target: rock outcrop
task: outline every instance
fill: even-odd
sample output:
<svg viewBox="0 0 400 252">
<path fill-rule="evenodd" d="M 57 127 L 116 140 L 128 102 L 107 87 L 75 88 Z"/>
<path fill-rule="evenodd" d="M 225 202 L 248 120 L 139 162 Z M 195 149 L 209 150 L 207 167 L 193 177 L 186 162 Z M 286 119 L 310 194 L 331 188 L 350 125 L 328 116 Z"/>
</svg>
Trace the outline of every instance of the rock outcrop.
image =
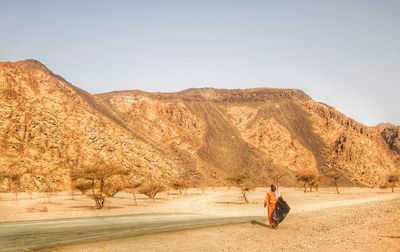
<svg viewBox="0 0 400 252">
<path fill-rule="evenodd" d="M 376 127 L 366 127 L 328 106 L 314 101 L 302 91 L 293 89 L 274 89 L 262 88 L 242 90 L 224 90 L 209 88 L 185 90 L 177 93 L 148 93 L 140 91 L 122 91 L 93 95 L 74 86 L 53 73 L 37 61 L 29 60 L 14 63 L 6 62 L 0 63 L 0 160 L 3 169 L 57 171 L 67 186 L 71 171 L 95 158 L 102 157 L 113 160 L 117 164 L 135 172 L 140 176 L 162 180 L 169 180 L 180 176 L 189 179 L 195 179 L 206 185 L 220 185 L 226 183 L 225 178 L 230 174 L 242 171 L 248 171 L 256 175 L 260 183 L 269 183 L 273 172 L 280 171 L 288 174 L 282 183 L 296 184 L 295 174 L 313 172 L 323 175 L 335 170 L 344 173 L 348 183 L 356 183 L 372 186 L 380 185 L 389 172 L 399 169 L 400 153 L 399 127 L 388 125 Z"/>
</svg>

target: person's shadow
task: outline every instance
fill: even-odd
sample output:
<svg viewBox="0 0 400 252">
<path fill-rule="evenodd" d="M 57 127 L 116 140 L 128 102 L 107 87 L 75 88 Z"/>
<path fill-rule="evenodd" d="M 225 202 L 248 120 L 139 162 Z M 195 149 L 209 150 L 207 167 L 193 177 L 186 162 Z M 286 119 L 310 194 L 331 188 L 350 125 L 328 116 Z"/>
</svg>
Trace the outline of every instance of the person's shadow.
<svg viewBox="0 0 400 252">
<path fill-rule="evenodd" d="M 269 228 L 273 228 L 271 226 L 259 221 L 253 220 L 251 220 L 251 224 L 256 225 L 258 225 Z"/>
</svg>

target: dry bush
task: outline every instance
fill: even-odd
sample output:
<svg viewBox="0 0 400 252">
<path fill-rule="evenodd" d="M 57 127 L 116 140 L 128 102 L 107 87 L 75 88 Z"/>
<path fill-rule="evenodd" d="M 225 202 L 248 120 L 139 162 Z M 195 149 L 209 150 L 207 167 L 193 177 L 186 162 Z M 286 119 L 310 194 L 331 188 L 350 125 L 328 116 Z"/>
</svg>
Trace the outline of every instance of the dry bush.
<svg viewBox="0 0 400 252">
<path fill-rule="evenodd" d="M 312 188 L 316 188 L 315 189 L 318 193 L 319 186 L 322 181 L 323 177 L 318 175 L 317 173 L 310 183 L 310 191 L 312 191 Z"/>
<path fill-rule="evenodd" d="M 342 173 L 338 171 L 334 171 L 334 172 L 327 173 L 326 176 L 331 179 L 332 179 L 335 185 L 336 191 L 339 194 L 340 193 L 339 190 L 338 182 L 340 178 L 342 178 L 344 176 L 343 173 Z"/>
<path fill-rule="evenodd" d="M 125 176 L 123 178 L 124 187 L 130 190 L 133 195 L 134 199 L 134 204 L 137 205 L 137 203 L 136 190 L 142 186 L 143 184 L 143 180 L 138 178 L 135 174 L 131 172 Z"/>
<path fill-rule="evenodd" d="M 40 206 L 38 209 L 39 212 L 48 212 L 48 210 L 47 206 Z"/>
<path fill-rule="evenodd" d="M 166 188 L 163 184 L 156 182 L 152 181 L 146 183 L 139 189 L 139 193 L 146 195 L 148 197 L 154 201 L 157 194 L 166 190 Z"/>
<path fill-rule="evenodd" d="M 53 193 L 59 191 L 64 182 L 62 177 L 64 176 L 58 171 L 60 170 L 56 168 L 50 170 L 44 171 L 40 171 L 28 174 L 29 178 L 25 181 L 31 185 L 29 185 L 32 189 L 33 190 L 41 192 L 45 194 L 47 198 L 49 203 L 51 202 L 51 197 Z"/>
<path fill-rule="evenodd" d="M 400 173 L 392 173 L 387 176 L 386 180 L 390 187 L 392 192 L 394 192 L 394 189 L 399 182 L 400 180 Z"/>
<path fill-rule="evenodd" d="M 80 190 L 84 194 L 88 195 L 95 201 L 97 209 L 102 209 L 104 205 L 106 197 L 113 197 L 116 193 L 122 189 L 122 185 L 114 180 L 119 178 L 115 178 L 126 174 L 126 170 L 117 165 L 113 165 L 111 162 L 100 159 L 94 163 L 85 165 L 79 169 L 75 169 L 71 175 L 72 180 L 77 183 L 76 188 Z"/>
<path fill-rule="evenodd" d="M 311 192 L 313 187 L 315 187 L 317 191 L 318 189 L 319 184 L 323 178 L 318 175 L 318 174 L 311 172 L 302 172 L 304 173 L 300 173 L 296 176 L 298 181 L 303 183 L 304 191 L 305 194 L 307 191 L 307 184 L 310 188 L 310 192 Z"/>
<path fill-rule="evenodd" d="M 174 189 L 178 191 L 180 195 L 182 195 L 184 191 L 186 195 L 186 191 L 189 187 L 189 183 L 182 179 L 177 179 L 173 181 L 172 180 L 171 187 Z"/>
<path fill-rule="evenodd" d="M 104 194 L 108 197 L 114 197 L 118 192 L 122 191 L 123 187 L 121 184 L 121 179 L 118 179 L 118 180 L 114 177 L 111 181 L 107 181 L 104 185 Z"/>
<path fill-rule="evenodd" d="M 255 179 L 251 174 L 247 172 L 242 172 L 244 173 L 240 173 L 234 174 L 231 176 L 227 178 L 227 180 L 239 188 L 241 191 L 242 196 L 246 203 L 250 203 L 249 202 L 247 198 L 247 193 L 252 190 L 256 187 L 256 183 Z"/>
<path fill-rule="evenodd" d="M 19 199 L 18 198 L 18 193 L 23 190 L 21 189 L 23 188 L 22 183 L 22 177 L 23 173 L 18 170 L 8 169 L 10 170 L 4 170 L 0 172 L 0 183 L 6 181 L 6 185 L 7 187 L 6 191 L 15 194 L 15 200 Z"/>
<path fill-rule="evenodd" d="M 198 194 L 200 194 L 200 190 L 203 190 L 203 194 L 204 192 L 204 183 L 205 181 L 204 174 L 198 171 L 197 169 L 193 168 L 189 168 L 180 174 L 178 178 L 173 181 L 172 181 L 170 186 L 174 189 L 179 191 L 179 194 L 185 193 L 186 195 L 186 190 L 189 188 L 197 188 L 198 190 Z"/>
<path fill-rule="evenodd" d="M 48 212 L 48 210 L 47 206 L 39 206 L 38 208 L 30 207 L 27 208 L 27 212 L 36 212 L 34 211 L 43 212 Z"/>
<path fill-rule="evenodd" d="M 92 185 L 91 182 L 83 179 L 77 179 L 73 181 L 73 188 L 77 189 L 82 193 L 80 194 L 85 195 L 87 191 L 91 189 Z"/>
<path fill-rule="evenodd" d="M 275 184 L 279 187 L 280 180 L 284 177 L 290 175 L 286 172 L 282 171 L 274 171 L 276 172 L 272 172 L 271 175 L 272 178 L 274 183 Z"/>
</svg>

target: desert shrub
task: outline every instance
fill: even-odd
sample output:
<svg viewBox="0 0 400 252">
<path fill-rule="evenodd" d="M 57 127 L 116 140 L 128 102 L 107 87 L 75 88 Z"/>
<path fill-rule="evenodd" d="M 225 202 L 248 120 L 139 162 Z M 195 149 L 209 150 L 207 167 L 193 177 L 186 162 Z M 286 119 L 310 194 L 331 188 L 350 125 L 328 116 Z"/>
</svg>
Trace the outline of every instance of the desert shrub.
<svg viewBox="0 0 400 252">
<path fill-rule="evenodd" d="M 39 206 L 38 208 L 30 207 L 27 208 L 27 212 L 36 212 L 34 211 L 43 212 L 48 212 L 48 210 L 47 206 Z"/>
<path fill-rule="evenodd" d="M 326 176 L 331 179 L 332 179 L 335 185 L 336 191 L 339 195 L 340 191 L 339 193 L 339 188 L 338 183 L 339 179 L 343 177 L 343 173 L 342 173 L 338 171 L 334 171 L 334 172 L 327 173 Z"/>
<path fill-rule="evenodd" d="M 318 191 L 318 187 L 321 180 L 321 178 L 318 174 L 311 172 L 304 172 L 300 173 L 296 176 L 298 181 L 303 183 L 304 191 L 305 194 L 307 191 L 307 184 L 310 188 L 310 190 L 311 192 L 313 187 L 315 187 Z"/>
<path fill-rule="evenodd" d="M 62 173 L 59 173 L 58 169 L 52 169 L 52 170 L 36 172 L 29 175 L 30 176 L 29 183 L 32 183 L 33 187 L 36 190 L 45 194 L 48 201 L 50 204 L 52 194 L 60 190 L 60 187 L 63 183 Z"/>
<path fill-rule="evenodd" d="M 276 172 L 272 172 L 271 175 L 272 178 L 275 185 L 279 186 L 280 180 L 284 177 L 290 175 L 286 172 L 280 171 L 274 171 Z"/>
<path fill-rule="evenodd" d="M 91 189 L 92 185 L 91 182 L 83 179 L 75 179 L 77 180 L 73 181 L 73 188 L 77 189 L 82 193 L 80 194 L 85 195 L 87 191 Z"/>
<path fill-rule="evenodd" d="M 154 200 L 157 194 L 166 190 L 166 188 L 163 184 L 156 182 L 152 181 L 146 183 L 139 189 L 139 193 L 143 194 L 150 198 Z"/>
<path fill-rule="evenodd" d="M 130 190 L 133 195 L 134 199 L 134 204 L 137 205 L 137 203 L 136 190 L 142 186 L 143 184 L 143 180 L 139 178 L 132 172 L 131 172 L 125 176 L 123 176 L 123 179 L 124 187 Z"/>
<path fill-rule="evenodd" d="M 312 188 L 316 188 L 315 189 L 318 193 L 319 186 L 322 180 L 322 176 L 320 176 L 316 174 L 312 180 L 311 181 L 309 187 L 310 187 L 310 191 L 312 191 Z"/>
<path fill-rule="evenodd" d="M 186 191 L 189 187 L 189 183 L 182 179 L 177 179 L 173 181 L 172 180 L 171 187 L 174 189 L 178 191 L 180 195 L 182 195 L 184 191 L 186 195 Z"/>
<path fill-rule="evenodd" d="M 6 170 L 0 171 L 0 182 L 6 181 L 6 191 L 15 194 L 15 200 L 19 199 L 18 198 L 18 193 L 23 190 L 22 189 L 22 178 L 23 174 L 18 170 L 9 169 L 11 170 Z"/>
<path fill-rule="evenodd" d="M 227 180 L 240 189 L 242 196 L 246 203 L 250 203 L 249 202 L 247 198 L 247 193 L 255 188 L 256 186 L 255 178 L 249 173 L 248 172 L 244 172 L 242 173 L 238 173 L 234 174 L 227 178 Z"/>
<path fill-rule="evenodd" d="M 71 173 L 71 177 L 74 182 L 77 181 L 78 188 L 82 193 L 87 195 L 91 197 L 95 202 L 97 209 L 102 209 L 104 205 L 106 197 L 113 197 L 116 193 L 122 189 L 122 187 L 119 183 L 114 180 L 126 173 L 125 169 L 108 161 L 103 160 L 99 160 L 91 164 L 87 164 L 80 168 L 75 170 Z"/>
<path fill-rule="evenodd" d="M 390 187 L 392 192 L 394 192 L 394 190 L 397 184 L 399 183 L 400 179 L 400 174 L 398 173 L 392 173 L 387 176 L 386 180 Z"/>
</svg>

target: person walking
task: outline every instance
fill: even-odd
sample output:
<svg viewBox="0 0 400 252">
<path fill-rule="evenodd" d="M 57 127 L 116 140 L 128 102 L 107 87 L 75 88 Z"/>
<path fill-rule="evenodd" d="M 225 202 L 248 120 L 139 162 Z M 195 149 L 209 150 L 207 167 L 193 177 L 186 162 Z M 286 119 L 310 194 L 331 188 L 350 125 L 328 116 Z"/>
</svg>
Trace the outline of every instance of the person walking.
<svg viewBox="0 0 400 252">
<path fill-rule="evenodd" d="M 275 229 L 278 225 L 278 224 L 273 218 L 273 213 L 276 206 L 276 204 L 280 196 L 280 192 L 278 190 L 276 185 L 274 184 L 273 183 L 270 187 L 270 192 L 267 193 L 265 198 L 264 201 L 264 207 L 265 209 L 267 205 L 268 207 L 268 217 L 269 223 L 271 226 L 271 227 Z"/>
</svg>

